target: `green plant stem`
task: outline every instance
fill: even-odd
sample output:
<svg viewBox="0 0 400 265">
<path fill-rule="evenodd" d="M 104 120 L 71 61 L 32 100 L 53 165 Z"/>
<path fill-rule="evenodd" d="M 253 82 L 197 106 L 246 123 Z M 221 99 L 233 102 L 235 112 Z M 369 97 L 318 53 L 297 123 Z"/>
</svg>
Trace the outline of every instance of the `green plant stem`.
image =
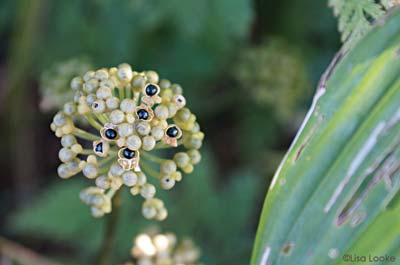
<svg viewBox="0 0 400 265">
<path fill-rule="evenodd" d="M 90 125 L 99 130 L 102 129 L 103 126 L 96 121 L 90 114 L 88 114 L 84 116 L 86 120 L 87 120 Z"/>
<path fill-rule="evenodd" d="M 148 164 L 142 160 L 139 163 L 141 167 L 142 167 L 146 174 L 147 175 L 152 177 L 156 179 L 159 179 L 158 175 L 160 174 L 153 169 Z"/>
<path fill-rule="evenodd" d="M 91 141 L 98 140 L 100 139 L 100 137 L 96 135 L 90 133 L 78 128 L 75 128 L 74 132 L 72 133 L 76 136 L 83 139 Z"/>
<path fill-rule="evenodd" d="M 160 158 L 149 153 L 145 151 L 141 151 L 142 156 L 150 161 L 155 162 L 153 163 L 158 163 L 158 164 L 163 162 L 165 159 Z"/>
<path fill-rule="evenodd" d="M 100 265 L 107 265 L 111 264 L 111 258 L 113 249 L 115 242 L 115 236 L 116 232 L 120 208 L 122 203 L 120 189 L 115 194 L 112 203 L 112 211 L 106 218 L 106 225 L 102 242 L 95 264 Z"/>
</svg>

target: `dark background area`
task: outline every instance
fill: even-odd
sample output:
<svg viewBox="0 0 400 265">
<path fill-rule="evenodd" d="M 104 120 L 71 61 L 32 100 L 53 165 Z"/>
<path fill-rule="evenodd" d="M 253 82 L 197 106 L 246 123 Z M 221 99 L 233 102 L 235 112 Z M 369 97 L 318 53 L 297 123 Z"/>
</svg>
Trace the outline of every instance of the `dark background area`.
<svg viewBox="0 0 400 265">
<path fill-rule="evenodd" d="M 205 264 L 248 264 L 263 200 L 274 171 L 291 142 L 312 98 L 313 92 L 319 77 L 340 45 L 335 20 L 325 1 L 313 0 L 291 1 L 209 0 L 205 1 L 93 0 L 74 0 L 53 1 L 45 0 L 1 0 L 0 5 L 0 163 L 1 171 L 0 194 L 0 234 L 43 255 L 67 264 L 90 264 L 100 244 L 104 220 L 94 219 L 78 198 L 79 190 L 88 185 L 87 180 L 79 176 L 69 180 L 62 180 L 56 176 L 60 144 L 49 128 L 52 117 L 64 98 L 69 97 L 69 83 L 72 77 L 88 69 L 114 66 L 124 62 L 131 64 L 134 70 L 156 70 L 162 77 L 181 84 L 190 107 L 206 135 L 201 164 L 173 190 L 162 195 L 170 212 L 169 218 L 163 224 L 146 221 L 141 215 L 138 199 L 125 194 L 122 215 L 118 223 L 117 246 L 114 257 L 115 263 L 120 263 L 128 259 L 132 238 L 140 231 L 156 224 L 163 230 L 171 231 L 181 236 L 190 236 L 202 249 L 202 259 Z"/>
</svg>

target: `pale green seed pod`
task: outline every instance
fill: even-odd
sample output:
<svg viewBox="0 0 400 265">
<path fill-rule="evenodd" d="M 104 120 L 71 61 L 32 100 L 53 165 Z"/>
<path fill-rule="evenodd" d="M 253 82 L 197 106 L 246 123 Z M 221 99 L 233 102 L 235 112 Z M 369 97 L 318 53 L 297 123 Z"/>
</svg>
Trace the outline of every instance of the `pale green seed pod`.
<svg viewBox="0 0 400 265">
<path fill-rule="evenodd" d="M 187 166 L 182 168 L 182 171 L 187 174 L 188 174 L 192 173 L 194 168 L 192 164 L 188 164 Z"/>
<path fill-rule="evenodd" d="M 122 179 L 124 184 L 129 187 L 131 187 L 137 184 L 138 178 L 138 177 L 134 172 L 130 171 L 126 172 L 125 171 L 122 175 Z"/>
<path fill-rule="evenodd" d="M 61 148 L 59 151 L 59 157 L 60 161 L 64 162 L 65 163 L 70 161 L 74 158 L 76 157 L 76 153 L 74 153 L 71 149 L 67 148 Z"/>
<path fill-rule="evenodd" d="M 149 151 L 153 149 L 154 149 L 155 145 L 156 145 L 156 141 L 154 137 L 152 136 L 146 136 L 141 140 L 143 140 L 142 147 L 144 150 Z"/>
<path fill-rule="evenodd" d="M 75 158 L 68 162 L 66 164 L 71 175 L 71 176 L 76 174 L 81 171 L 80 163 L 83 162 L 80 159 L 75 157 Z"/>
<path fill-rule="evenodd" d="M 104 175 L 102 176 L 100 176 L 96 178 L 95 182 L 97 187 L 102 189 L 106 189 L 110 188 L 110 182 L 106 175 L 105 177 Z"/>
<path fill-rule="evenodd" d="M 95 77 L 95 72 L 93 71 L 89 71 L 85 73 L 83 77 L 83 79 L 86 83 L 87 82 L 91 79 Z"/>
<path fill-rule="evenodd" d="M 66 134 L 68 135 L 64 135 L 61 139 L 61 145 L 64 147 L 70 147 L 78 142 L 77 141 L 77 140 L 75 136 L 71 134 Z"/>
<path fill-rule="evenodd" d="M 91 215 L 96 218 L 100 218 L 100 217 L 104 216 L 104 212 L 100 209 L 96 207 L 90 207 Z"/>
<path fill-rule="evenodd" d="M 192 113 L 191 112 L 188 108 L 184 108 L 180 109 L 177 113 L 177 117 L 180 121 L 185 122 L 189 120 Z"/>
<path fill-rule="evenodd" d="M 97 166 L 94 164 L 90 163 L 86 163 L 86 164 L 82 171 L 83 175 L 90 179 L 97 177 L 98 171 Z"/>
<path fill-rule="evenodd" d="M 102 87 L 106 87 L 110 89 L 109 91 L 111 92 L 112 89 L 114 89 L 115 85 L 113 81 L 109 79 L 105 79 L 107 80 L 102 80 L 100 83 L 100 88 Z"/>
<path fill-rule="evenodd" d="M 132 135 L 131 135 L 127 138 L 126 143 L 127 147 L 131 150 L 139 150 L 142 144 L 142 141 L 140 137 L 134 134 Z"/>
<path fill-rule="evenodd" d="M 90 106 L 96 101 L 97 97 L 95 94 L 88 94 L 86 97 L 86 103 L 89 107 Z"/>
<path fill-rule="evenodd" d="M 171 87 L 172 90 L 174 94 L 182 94 L 183 92 L 183 91 L 182 87 L 178 84 L 173 84 Z"/>
<path fill-rule="evenodd" d="M 137 185 L 141 186 L 145 184 L 147 181 L 147 179 L 144 173 L 142 172 L 138 172 L 136 173 L 138 178 L 137 181 Z"/>
<path fill-rule="evenodd" d="M 169 116 L 169 114 L 168 107 L 164 105 L 161 104 L 157 106 L 154 111 L 156 117 L 162 120 L 166 120 Z"/>
<path fill-rule="evenodd" d="M 168 211 L 164 208 L 162 208 L 158 210 L 156 218 L 157 220 L 162 221 L 166 219 L 168 215 Z"/>
<path fill-rule="evenodd" d="M 149 219 L 153 219 L 157 214 L 157 212 L 155 208 L 149 207 L 142 207 L 142 213 L 145 218 Z"/>
<path fill-rule="evenodd" d="M 161 140 L 164 136 L 164 129 L 160 126 L 156 126 L 151 129 L 151 134 L 154 138 L 157 141 Z"/>
<path fill-rule="evenodd" d="M 58 127 L 60 127 L 66 124 L 67 123 L 67 119 L 65 114 L 61 112 L 60 112 L 56 114 L 53 119 L 53 123 Z"/>
<path fill-rule="evenodd" d="M 83 88 L 84 91 L 88 93 L 92 93 L 95 92 L 99 84 L 99 81 L 97 79 L 93 78 L 94 79 L 91 79 L 84 83 Z"/>
<path fill-rule="evenodd" d="M 120 176 L 126 171 L 117 163 L 113 163 L 110 168 L 109 172 L 113 177 Z"/>
<path fill-rule="evenodd" d="M 65 164 L 60 164 L 57 169 L 57 172 L 60 178 L 67 179 L 67 178 L 71 177 L 71 176 L 68 166 Z"/>
<path fill-rule="evenodd" d="M 140 135 L 144 136 L 149 134 L 151 129 L 151 126 L 149 122 L 145 121 L 139 121 L 138 123 L 137 121 L 135 128 L 136 128 L 136 132 Z"/>
<path fill-rule="evenodd" d="M 103 113 L 106 109 L 106 105 L 104 101 L 100 99 L 98 99 L 94 101 L 91 106 L 94 112 L 97 113 Z"/>
<path fill-rule="evenodd" d="M 134 100 L 130 99 L 125 99 L 121 101 L 120 108 L 123 112 L 129 113 L 133 113 L 135 111 L 136 105 Z"/>
<path fill-rule="evenodd" d="M 110 88 L 106 86 L 102 86 L 97 90 L 96 95 L 99 99 L 101 99 L 105 100 L 112 97 L 112 93 L 111 88 Z"/>
<path fill-rule="evenodd" d="M 107 70 L 105 69 L 100 69 L 96 71 L 95 74 L 95 78 L 99 80 L 105 80 L 109 78 L 109 74 Z"/>
<path fill-rule="evenodd" d="M 80 77 L 74 77 L 71 81 L 70 85 L 72 89 L 76 91 L 82 88 L 83 82 L 82 78 Z"/>
<path fill-rule="evenodd" d="M 119 107 L 119 103 L 120 103 L 119 99 L 116 97 L 109 97 L 111 98 L 107 98 L 106 103 L 107 108 L 111 110 L 116 109 Z"/>
<path fill-rule="evenodd" d="M 166 174 L 166 175 L 171 174 L 171 173 L 176 171 L 177 170 L 177 166 L 175 162 L 172 160 L 164 160 L 160 165 L 160 169 L 161 173 Z"/>
<path fill-rule="evenodd" d="M 165 176 L 160 179 L 160 184 L 163 189 L 167 190 L 172 189 L 175 185 L 175 180 L 172 178 L 168 176 Z"/>
<path fill-rule="evenodd" d="M 201 155 L 199 151 L 195 149 L 190 149 L 192 150 L 188 150 L 187 154 L 189 155 L 191 164 L 195 165 L 199 163 L 201 160 Z"/>
<path fill-rule="evenodd" d="M 141 75 L 137 75 L 133 77 L 132 82 L 132 86 L 135 88 L 140 89 L 145 86 L 146 82 L 146 80 L 145 76 Z"/>
<path fill-rule="evenodd" d="M 63 109 L 66 114 L 71 116 L 76 113 L 77 110 L 75 104 L 73 102 L 69 102 L 65 104 L 64 105 Z"/>
<path fill-rule="evenodd" d="M 123 137 L 127 137 L 133 134 L 134 130 L 133 125 L 128 123 L 125 123 L 118 125 L 118 132 L 119 136 Z"/>
<path fill-rule="evenodd" d="M 157 73 L 157 72 L 150 70 L 151 71 L 146 71 L 145 74 L 147 78 L 147 81 L 150 83 L 156 83 L 156 85 L 159 81 L 159 77 Z"/>
<path fill-rule="evenodd" d="M 163 79 L 161 80 L 160 81 L 159 85 L 161 89 L 166 89 L 170 87 L 171 86 L 171 82 L 169 80 Z"/>
<path fill-rule="evenodd" d="M 177 165 L 178 167 L 182 168 L 186 166 L 190 163 L 190 158 L 188 154 L 184 152 L 179 152 L 175 154 L 173 159 Z"/>
<path fill-rule="evenodd" d="M 114 110 L 110 113 L 110 117 L 111 123 L 115 124 L 119 124 L 123 122 L 124 122 L 125 118 L 125 115 L 121 110 L 117 109 L 118 110 Z"/>
<path fill-rule="evenodd" d="M 111 181 L 110 185 L 112 189 L 116 190 L 120 189 L 121 185 L 122 187 L 123 182 L 121 178 L 122 177 L 114 177 L 110 179 L 112 180 Z"/>
<path fill-rule="evenodd" d="M 140 191 L 141 196 L 146 199 L 148 199 L 153 198 L 156 192 L 156 190 L 155 186 L 149 183 L 145 183 L 142 187 Z"/>
<path fill-rule="evenodd" d="M 132 80 L 133 75 L 132 70 L 130 66 L 126 64 L 121 64 L 123 65 L 120 65 L 118 70 L 117 75 L 119 79 L 125 82 L 128 82 Z"/>
</svg>

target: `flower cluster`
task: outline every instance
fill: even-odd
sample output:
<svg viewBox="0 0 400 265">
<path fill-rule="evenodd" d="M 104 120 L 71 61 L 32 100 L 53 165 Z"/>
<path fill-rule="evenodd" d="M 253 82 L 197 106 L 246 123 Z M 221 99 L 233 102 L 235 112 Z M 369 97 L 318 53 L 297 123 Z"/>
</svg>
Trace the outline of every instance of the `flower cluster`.
<svg viewBox="0 0 400 265">
<path fill-rule="evenodd" d="M 81 77 L 74 77 L 71 82 L 71 87 L 74 92 L 73 100 L 65 104 L 62 110 L 55 115 L 51 127 L 57 137 L 61 138 L 62 147 L 59 152 L 59 157 L 62 163 L 58 168 L 58 173 L 61 178 L 69 178 L 81 172 L 89 179 L 94 179 L 96 186 L 87 188 L 81 192 L 81 200 L 90 206 L 93 216 L 99 217 L 111 211 L 111 201 L 115 193 L 123 186 L 129 187 L 132 195 L 140 195 L 145 199 L 142 210 L 145 218 L 162 220 L 166 218 L 168 212 L 160 199 L 155 198 L 156 188 L 150 181 L 149 177 L 156 179 L 162 189 L 172 189 L 177 182 L 182 181 L 182 172 L 191 174 L 194 165 L 200 162 L 201 156 L 198 150 L 201 146 L 204 136 L 194 114 L 186 107 L 186 103 L 181 86 L 174 84 L 167 80 L 161 80 L 155 71 L 136 72 L 127 64 L 122 64 L 117 67 L 88 72 Z M 161 156 L 166 148 L 173 148 L 178 152 L 167 152 L 171 157 L 167 159 Z M 78 121 L 83 119 L 92 127 L 87 130 L 77 127 L 84 123 Z M 78 139 L 86 142 L 79 143 Z"/>
<path fill-rule="evenodd" d="M 167 233 L 165 234 L 139 234 L 134 240 L 134 245 L 131 250 L 131 252 L 134 262 L 127 263 L 124 265 L 199 265 L 200 251 L 190 239 L 186 239 L 177 244 L 177 239 L 175 235 L 171 233 Z"/>
</svg>

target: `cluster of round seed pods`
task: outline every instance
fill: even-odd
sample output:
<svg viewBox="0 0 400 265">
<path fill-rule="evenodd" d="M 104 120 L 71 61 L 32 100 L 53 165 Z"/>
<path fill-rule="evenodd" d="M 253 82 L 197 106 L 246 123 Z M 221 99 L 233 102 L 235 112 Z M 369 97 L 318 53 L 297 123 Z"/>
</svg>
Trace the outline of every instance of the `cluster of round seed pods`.
<svg viewBox="0 0 400 265">
<path fill-rule="evenodd" d="M 191 239 L 178 240 L 176 236 L 172 233 L 166 233 L 162 234 L 151 231 L 148 233 L 144 233 L 140 234 L 134 239 L 133 246 L 131 250 L 131 254 L 134 261 L 126 263 L 124 265 L 183 265 L 181 264 L 190 265 L 200 265 L 200 249 L 195 245 Z"/>
<path fill-rule="evenodd" d="M 69 178 L 81 172 L 87 178 L 95 180 L 95 186 L 82 191 L 81 197 L 84 202 L 89 205 L 94 216 L 98 217 L 111 211 L 110 202 L 117 191 L 123 186 L 129 187 L 132 195 L 140 195 L 145 199 L 142 210 L 145 218 L 166 219 L 167 213 L 162 200 L 155 198 L 157 185 L 169 190 L 182 179 L 182 172 L 191 174 L 194 165 L 200 162 L 201 156 L 198 150 L 201 146 L 204 136 L 194 114 L 186 107 L 186 102 L 181 86 L 174 84 L 167 80 L 159 80 L 158 74 L 153 71 L 136 72 L 127 64 L 122 64 L 117 67 L 88 72 L 81 77 L 75 77 L 71 82 L 71 87 L 74 92 L 73 100 L 64 104 L 64 108 L 55 115 L 51 127 L 57 137 L 61 138 L 62 148 L 59 153 L 61 164 L 57 170 L 61 178 Z M 164 150 L 172 147 L 177 150 L 170 158 L 163 158 Z"/>
</svg>

